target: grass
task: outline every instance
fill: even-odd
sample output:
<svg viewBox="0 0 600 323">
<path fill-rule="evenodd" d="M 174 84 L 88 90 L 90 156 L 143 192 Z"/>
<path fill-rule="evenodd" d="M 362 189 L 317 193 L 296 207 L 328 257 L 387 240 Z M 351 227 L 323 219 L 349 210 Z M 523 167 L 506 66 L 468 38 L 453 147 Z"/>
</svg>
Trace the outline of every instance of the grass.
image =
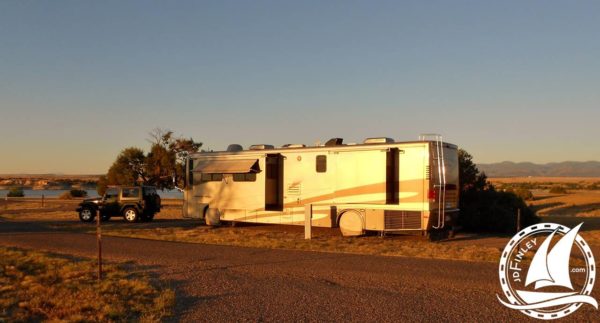
<svg viewBox="0 0 600 323">
<path fill-rule="evenodd" d="M 174 292 L 169 289 L 160 290 L 151 284 L 149 278 L 141 273 L 131 273 L 131 270 L 117 265 L 104 266 L 105 277 L 101 283 L 96 281 L 94 261 L 23 249 L 0 247 L 0 322 L 58 321 L 79 322 L 99 321 L 108 322 L 128 322 L 132 321 L 155 322 L 169 315 L 174 302 Z"/>
<path fill-rule="evenodd" d="M 565 194 L 551 194 L 546 191 L 533 190 L 534 200 L 528 202 L 540 216 L 564 216 L 587 217 L 596 217 L 600 216 L 600 191 L 580 190 L 572 190 Z"/>
<path fill-rule="evenodd" d="M 498 261 L 500 254 L 500 248 L 493 246 L 483 246 L 475 244 L 445 242 L 433 243 L 420 236 L 410 236 L 404 235 L 380 237 L 376 236 L 346 237 L 323 230 L 315 234 L 311 240 L 304 240 L 303 228 L 291 227 L 284 229 L 280 226 L 274 227 L 262 226 L 252 227 L 216 227 L 199 226 L 191 228 L 158 228 L 146 229 L 117 227 L 106 230 L 107 235 L 171 241 L 261 248 L 333 252 L 391 256 L 397 256 L 494 262 Z"/>
</svg>

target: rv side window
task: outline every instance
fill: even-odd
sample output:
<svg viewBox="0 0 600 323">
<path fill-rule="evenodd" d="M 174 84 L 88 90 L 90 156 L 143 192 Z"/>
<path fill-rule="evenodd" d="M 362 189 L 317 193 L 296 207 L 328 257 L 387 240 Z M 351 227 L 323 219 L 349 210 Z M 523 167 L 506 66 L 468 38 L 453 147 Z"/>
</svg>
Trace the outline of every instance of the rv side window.
<svg viewBox="0 0 600 323">
<path fill-rule="evenodd" d="M 223 174 L 217 173 L 219 174 L 202 173 L 201 178 L 202 182 L 215 181 L 221 181 L 223 177 Z"/>
<path fill-rule="evenodd" d="M 327 156 L 325 155 L 318 155 L 316 158 L 316 171 L 319 173 L 323 173 L 327 171 Z"/>
<path fill-rule="evenodd" d="M 233 180 L 236 182 L 252 182 L 256 181 L 256 173 L 240 173 L 238 174 L 233 174 Z"/>
</svg>

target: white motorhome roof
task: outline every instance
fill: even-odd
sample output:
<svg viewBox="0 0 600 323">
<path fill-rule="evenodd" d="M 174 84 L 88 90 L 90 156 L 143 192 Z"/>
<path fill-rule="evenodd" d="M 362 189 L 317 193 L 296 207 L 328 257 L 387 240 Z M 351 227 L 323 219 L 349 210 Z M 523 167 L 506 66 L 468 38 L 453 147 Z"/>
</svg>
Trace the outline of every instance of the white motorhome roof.
<svg viewBox="0 0 600 323">
<path fill-rule="evenodd" d="M 260 150 L 246 150 L 234 152 L 220 151 L 200 152 L 192 154 L 190 158 L 206 157 L 231 156 L 242 156 L 246 157 L 255 156 L 258 154 L 271 154 L 289 152 L 293 151 L 295 152 L 316 151 L 322 151 L 367 150 L 375 148 L 400 147 L 404 145 L 421 145 L 425 143 L 435 143 L 435 141 L 427 140 L 423 140 L 421 141 L 410 141 L 387 143 L 376 143 L 348 145 L 324 146 L 317 146 L 285 148 L 279 148 Z M 447 142 L 442 142 L 444 147 L 456 149 L 459 148 L 455 145 Z"/>
</svg>

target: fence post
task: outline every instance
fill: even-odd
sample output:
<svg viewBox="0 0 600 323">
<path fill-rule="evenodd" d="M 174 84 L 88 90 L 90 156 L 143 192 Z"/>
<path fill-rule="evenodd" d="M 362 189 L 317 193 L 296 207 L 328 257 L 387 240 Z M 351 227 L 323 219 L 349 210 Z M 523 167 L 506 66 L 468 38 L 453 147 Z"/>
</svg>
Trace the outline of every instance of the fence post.
<svg viewBox="0 0 600 323">
<path fill-rule="evenodd" d="M 100 214 L 97 214 L 96 217 L 97 238 L 98 258 L 98 271 L 97 276 L 98 282 L 101 282 L 102 278 L 102 250 L 101 233 L 100 218 L 101 218 Z"/>
<path fill-rule="evenodd" d="M 312 237 L 312 222 L 312 204 L 306 204 L 305 207 L 305 239 L 311 239 Z"/>
<path fill-rule="evenodd" d="M 521 231 L 521 210 L 519 207 L 517 210 L 517 232 Z"/>
</svg>

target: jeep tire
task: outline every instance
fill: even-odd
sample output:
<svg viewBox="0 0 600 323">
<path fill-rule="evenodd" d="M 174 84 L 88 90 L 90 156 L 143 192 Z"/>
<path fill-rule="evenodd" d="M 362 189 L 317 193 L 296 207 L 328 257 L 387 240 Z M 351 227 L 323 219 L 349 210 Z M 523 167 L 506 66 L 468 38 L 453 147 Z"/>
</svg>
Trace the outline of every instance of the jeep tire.
<svg viewBox="0 0 600 323">
<path fill-rule="evenodd" d="M 135 208 L 131 207 L 128 207 L 123 210 L 123 216 L 125 220 L 126 221 L 131 223 L 136 222 L 139 220 L 139 214 L 137 210 Z"/>
<path fill-rule="evenodd" d="M 79 213 L 79 217 L 82 222 L 92 222 L 94 219 L 96 215 L 96 211 L 92 208 L 88 206 L 84 206 Z"/>
</svg>

